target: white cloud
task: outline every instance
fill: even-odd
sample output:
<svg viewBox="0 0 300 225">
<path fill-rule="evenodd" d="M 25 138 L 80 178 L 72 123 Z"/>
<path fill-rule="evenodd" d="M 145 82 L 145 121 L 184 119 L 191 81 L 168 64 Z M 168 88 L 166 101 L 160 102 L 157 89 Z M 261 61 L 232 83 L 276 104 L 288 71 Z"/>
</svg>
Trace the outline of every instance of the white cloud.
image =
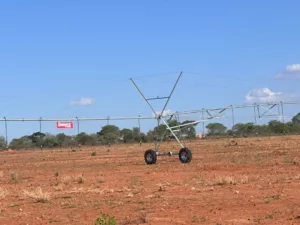
<svg viewBox="0 0 300 225">
<path fill-rule="evenodd" d="M 272 91 L 268 88 L 258 88 L 250 91 L 245 97 L 245 101 L 248 103 L 271 102 L 275 102 L 284 100 L 285 97 L 283 93 L 279 92 L 274 92 Z"/>
<path fill-rule="evenodd" d="M 173 111 L 169 109 L 168 109 L 164 110 L 164 112 L 162 114 L 164 116 L 167 116 L 173 113 Z M 156 114 L 159 115 L 161 114 L 161 112 L 162 111 L 156 111 Z M 155 115 L 153 112 L 152 114 L 153 118 Z"/>
<path fill-rule="evenodd" d="M 85 98 L 83 97 L 77 100 L 72 100 L 70 101 L 70 105 L 78 105 L 82 106 L 91 105 L 94 103 L 94 99 L 92 98 Z"/>
<path fill-rule="evenodd" d="M 287 65 L 284 71 L 275 75 L 275 78 L 278 79 L 289 78 L 293 78 L 300 79 L 300 64 L 290 64 L 292 65 Z"/>
<path fill-rule="evenodd" d="M 300 71 L 300 64 L 291 64 L 293 65 L 289 65 L 286 67 L 286 71 L 292 72 L 299 71 Z"/>
</svg>

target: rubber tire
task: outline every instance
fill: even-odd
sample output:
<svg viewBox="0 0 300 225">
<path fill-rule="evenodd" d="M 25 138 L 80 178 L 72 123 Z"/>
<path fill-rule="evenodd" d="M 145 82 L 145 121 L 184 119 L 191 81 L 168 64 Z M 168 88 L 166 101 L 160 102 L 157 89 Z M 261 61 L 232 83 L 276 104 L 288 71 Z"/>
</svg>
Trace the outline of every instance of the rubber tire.
<svg viewBox="0 0 300 225">
<path fill-rule="evenodd" d="M 148 164 L 155 164 L 157 160 L 157 155 L 155 151 L 151 149 L 150 149 L 146 151 L 145 150 L 144 156 L 145 162 Z M 149 155 L 151 158 L 149 161 L 147 158 Z"/>
<path fill-rule="evenodd" d="M 190 163 L 192 159 L 192 152 L 187 148 L 182 148 L 179 152 L 179 159 L 181 162 L 182 163 Z M 184 154 L 187 156 L 184 158 L 180 155 Z"/>
</svg>

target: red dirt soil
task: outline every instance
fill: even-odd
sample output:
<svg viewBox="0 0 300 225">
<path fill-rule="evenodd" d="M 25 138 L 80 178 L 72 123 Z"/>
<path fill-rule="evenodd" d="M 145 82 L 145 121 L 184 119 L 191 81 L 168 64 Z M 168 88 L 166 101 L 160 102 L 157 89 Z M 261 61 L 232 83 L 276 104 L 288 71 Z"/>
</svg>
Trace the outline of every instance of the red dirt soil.
<svg viewBox="0 0 300 225">
<path fill-rule="evenodd" d="M 232 145 L 230 139 L 208 140 L 199 140 L 187 143 L 193 154 L 193 160 L 188 164 L 181 164 L 177 156 L 159 157 L 156 165 L 147 165 L 144 160 L 144 151 L 153 146 L 149 144 L 112 145 L 108 152 L 108 147 L 84 147 L 79 151 L 73 152 L 67 149 L 24 151 L 15 151 L 14 155 L 3 151 L 0 155 L 0 225 L 53 224 L 92 225 L 96 219 L 103 213 L 116 217 L 117 224 L 171 224 L 223 224 L 300 224 L 300 153 L 299 148 L 300 136 L 287 136 L 285 137 L 252 138 L 236 139 L 237 145 Z M 179 151 L 179 144 L 171 142 L 162 144 L 160 151 Z M 41 192 L 33 195 L 39 186 Z M 92 152 L 96 152 L 96 156 L 91 156 Z"/>
</svg>

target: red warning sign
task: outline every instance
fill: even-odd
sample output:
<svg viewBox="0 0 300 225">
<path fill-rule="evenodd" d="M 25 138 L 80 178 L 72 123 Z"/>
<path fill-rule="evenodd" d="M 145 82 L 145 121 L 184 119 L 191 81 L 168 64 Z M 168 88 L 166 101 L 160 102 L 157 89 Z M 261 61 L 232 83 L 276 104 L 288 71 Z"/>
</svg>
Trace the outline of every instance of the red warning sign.
<svg viewBox="0 0 300 225">
<path fill-rule="evenodd" d="M 73 128 L 73 122 L 57 122 L 56 125 L 57 128 Z"/>
</svg>

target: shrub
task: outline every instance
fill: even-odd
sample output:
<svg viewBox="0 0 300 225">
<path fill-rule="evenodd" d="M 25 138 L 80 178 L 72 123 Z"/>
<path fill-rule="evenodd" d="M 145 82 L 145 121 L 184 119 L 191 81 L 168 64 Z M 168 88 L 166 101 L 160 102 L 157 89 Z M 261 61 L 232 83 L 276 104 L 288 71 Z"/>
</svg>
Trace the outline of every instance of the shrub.
<svg viewBox="0 0 300 225">
<path fill-rule="evenodd" d="M 23 190 L 23 193 L 21 193 L 25 196 L 32 198 L 37 202 L 45 203 L 50 201 L 50 194 L 48 193 L 43 192 L 41 188 L 42 187 L 38 187 L 36 190 L 32 191 Z"/>
<path fill-rule="evenodd" d="M 17 183 L 19 183 L 19 174 L 15 172 L 12 172 L 11 175 L 12 182 L 16 184 Z"/>
<path fill-rule="evenodd" d="M 102 214 L 100 218 L 97 218 L 94 224 L 95 225 L 115 225 L 117 224 L 115 218 L 112 216 L 110 216 L 106 214 Z"/>
</svg>

